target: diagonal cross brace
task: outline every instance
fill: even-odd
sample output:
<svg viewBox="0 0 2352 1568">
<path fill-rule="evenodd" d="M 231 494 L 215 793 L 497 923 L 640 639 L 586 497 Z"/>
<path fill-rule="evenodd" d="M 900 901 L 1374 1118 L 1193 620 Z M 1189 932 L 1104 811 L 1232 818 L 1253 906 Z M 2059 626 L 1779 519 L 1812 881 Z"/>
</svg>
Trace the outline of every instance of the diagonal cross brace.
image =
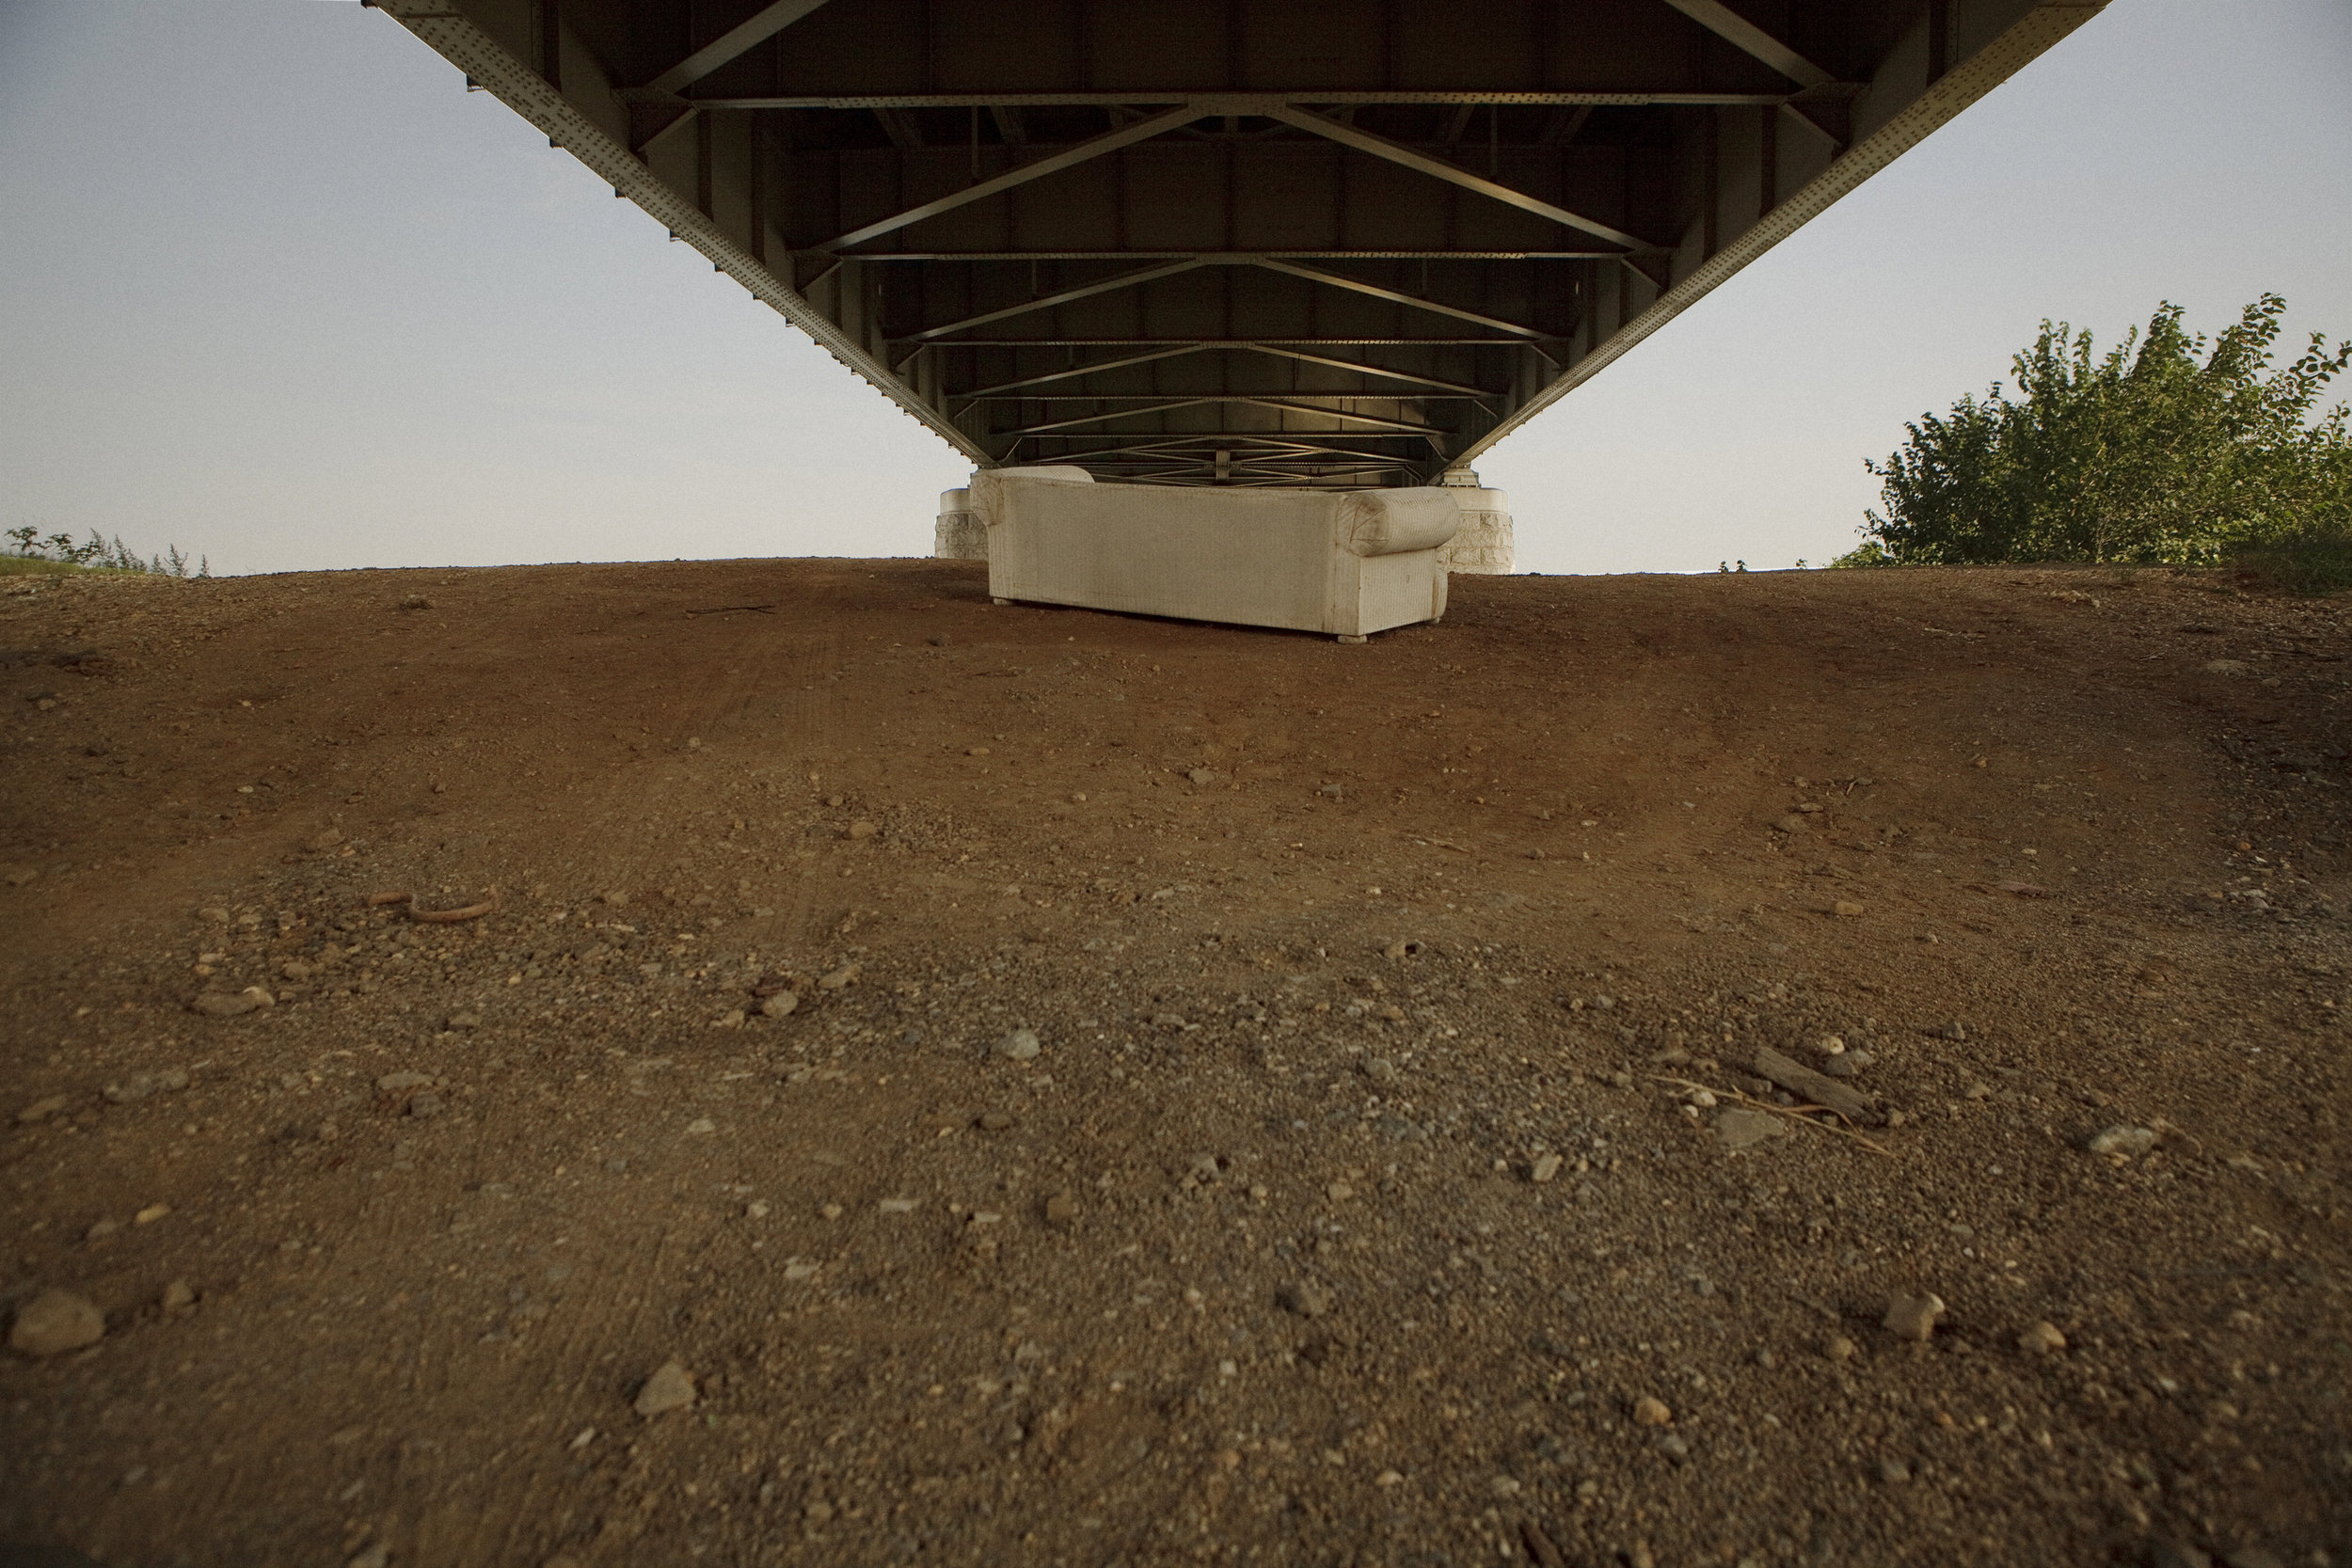
<svg viewBox="0 0 2352 1568">
<path fill-rule="evenodd" d="M 776 0 L 645 84 L 644 92 L 675 93 L 693 82 L 707 75 L 819 8 L 826 0 Z"/>
<path fill-rule="evenodd" d="M 1634 250 L 1652 250 L 1660 247 L 1622 230 L 1544 201 L 1518 190 L 1324 115 L 1285 103 L 1277 103 L 1261 111 L 1282 122 L 1363 152 L 1408 167 L 1549 220 Z"/>
</svg>

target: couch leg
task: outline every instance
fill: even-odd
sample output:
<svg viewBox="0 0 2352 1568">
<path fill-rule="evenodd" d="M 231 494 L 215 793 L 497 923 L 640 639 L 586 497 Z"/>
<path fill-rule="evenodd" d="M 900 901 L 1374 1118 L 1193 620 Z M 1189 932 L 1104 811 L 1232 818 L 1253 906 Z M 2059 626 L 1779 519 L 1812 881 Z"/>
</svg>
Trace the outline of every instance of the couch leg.
<svg viewBox="0 0 2352 1568">
<path fill-rule="evenodd" d="M 1368 641 L 1368 638 L 1362 635 L 1345 634 L 1336 634 L 1336 641 L 1343 644 L 1362 644 Z"/>
</svg>

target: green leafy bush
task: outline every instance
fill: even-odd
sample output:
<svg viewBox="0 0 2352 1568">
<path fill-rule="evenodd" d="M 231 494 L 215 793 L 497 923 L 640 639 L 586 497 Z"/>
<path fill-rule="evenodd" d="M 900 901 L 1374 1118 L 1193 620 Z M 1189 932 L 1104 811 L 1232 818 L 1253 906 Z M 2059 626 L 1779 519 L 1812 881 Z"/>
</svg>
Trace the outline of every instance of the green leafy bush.
<svg viewBox="0 0 2352 1568">
<path fill-rule="evenodd" d="M 2266 293 L 2213 341 L 2185 331 L 2179 306 L 2162 304 L 2147 325 L 2101 356 L 2090 333 L 2044 321 L 2035 345 L 2012 360 L 2016 397 L 1995 383 L 1982 400 L 1965 396 L 1947 412 L 1907 425 L 1910 440 L 1883 463 L 1865 463 L 1883 483 L 1882 508 L 1867 513 L 1864 546 L 1834 562 L 1842 566 L 2043 561 L 2211 565 L 2240 559 L 2267 567 L 2288 585 L 2313 590 L 2352 580 L 2352 444 L 2343 405 L 2313 415 L 2323 390 L 2352 360 L 2352 344 L 2330 345 L 2316 333 L 2295 361 L 2269 374 L 2285 300 Z"/>
<path fill-rule="evenodd" d="M 109 541 L 94 531 L 87 541 L 77 545 L 70 535 L 62 532 L 41 537 L 37 527 L 25 525 L 6 531 L 5 537 L 16 546 L 11 552 L 0 556 L 0 573 L 98 571 L 114 571 L 183 578 L 210 578 L 208 556 L 200 562 L 191 562 L 175 545 L 165 553 L 143 559 L 128 548 L 119 534 Z"/>
</svg>

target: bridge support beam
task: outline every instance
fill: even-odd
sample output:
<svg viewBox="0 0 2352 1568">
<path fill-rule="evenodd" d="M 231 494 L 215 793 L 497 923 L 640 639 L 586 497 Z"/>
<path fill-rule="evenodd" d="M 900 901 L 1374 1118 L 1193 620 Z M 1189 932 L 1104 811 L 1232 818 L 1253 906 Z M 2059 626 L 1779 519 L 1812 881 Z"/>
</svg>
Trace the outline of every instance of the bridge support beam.
<svg viewBox="0 0 2352 1568">
<path fill-rule="evenodd" d="M 1515 543 L 1507 492 L 1483 487 L 1475 471 L 1465 468 L 1449 469 L 1441 477 L 1440 485 L 1454 491 L 1460 508 L 1460 524 L 1452 540 L 1439 551 L 1439 563 L 1452 575 L 1506 575 L 1515 570 Z"/>
<path fill-rule="evenodd" d="M 942 492 L 935 526 L 934 559 L 988 560 L 987 528 L 972 509 L 969 488 L 958 488 Z"/>
</svg>

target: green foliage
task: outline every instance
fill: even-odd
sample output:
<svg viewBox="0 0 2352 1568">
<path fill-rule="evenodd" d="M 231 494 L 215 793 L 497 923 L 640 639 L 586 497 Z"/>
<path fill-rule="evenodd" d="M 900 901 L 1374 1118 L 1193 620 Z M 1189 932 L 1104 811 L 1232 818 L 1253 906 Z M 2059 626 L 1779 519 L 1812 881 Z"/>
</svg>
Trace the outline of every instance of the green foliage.
<svg viewBox="0 0 2352 1568">
<path fill-rule="evenodd" d="M 2321 393 L 2352 359 L 2352 344 L 2330 345 L 2317 333 L 2293 363 L 2268 374 L 2286 302 L 2266 293 L 2213 341 L 2183 330 L 2180 308 L 2168 303 L 2104 356 L 2095 353 L 2091 333 L 2044 320 L 2034 346 L 2012 359 L 2016 398 L 1994 384 L 1982 400 L 1965 396 L 1945 415 L 1923 415 L 1899 451 L 1865 467 L 1883 481 L 1883 510 L 1867 513 L 1866 544 L 1836 565 L 2058 561 L 2209 565 L 2246 556 L 2320 562 L 2352 554 L 2352 444 L 2343 405 L 2314 416 Z M 2286 573 L 2317 587 L 2328 571 Z"/>
<path fill-rule="evenodd" d="M 208 557 L 193 564 L 175 545 L 167 547 L 167 553 L 142 559 L 117 535 L 110 541 L 93 531 L 87 541 L 77 545 L 68 533 L 54 533 L 43 538 L 36 526 L 27 525 L 6 531 L 5 537 L 15 544 L 14 552 L 0 556 L 0 573 L 65 572 L 87 570 L 113 571 L 182 578 L 210 578 Z"/>
<path fill-rule="evenodd" d="M 1852 550 L 1833 559 L 1829 563 L 1832 568 L 1854 568 L 1885 566 L 1897 564 L 1896 559 L 1875 539 L 1866 539 L 1864 543 Z"/>
</svg>

